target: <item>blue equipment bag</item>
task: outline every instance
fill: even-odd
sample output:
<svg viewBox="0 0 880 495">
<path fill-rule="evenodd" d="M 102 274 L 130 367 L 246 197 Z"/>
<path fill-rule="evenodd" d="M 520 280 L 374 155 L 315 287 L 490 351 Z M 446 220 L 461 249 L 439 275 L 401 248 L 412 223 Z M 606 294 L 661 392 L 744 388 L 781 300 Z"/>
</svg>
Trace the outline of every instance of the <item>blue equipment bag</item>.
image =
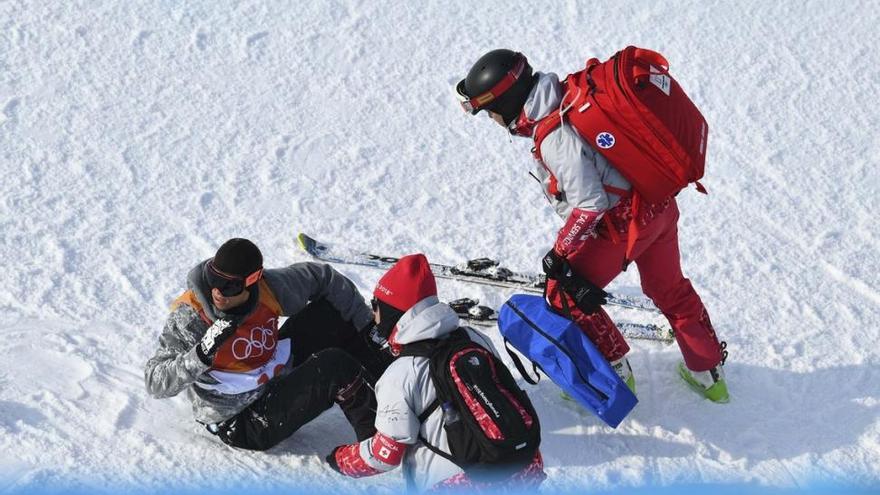
<svg viewBox="0 0 880 495">
<path fill-rule="evenodd" d="M 638 402 L 637 398 L 616 373 L 601 353 L 574 322 L 554 312 L 541 296 L 517 294 L 511 297 L 500 310 L 498 325 L 506 347 L 510 345 L 532 361 L 533 368 L 538 367 L 555 383 L 569 395 L 612 427 L 617 427 Z M 507 348 L 509 353 L 521 375 L 531 384 L 538 383 L 528 376 L 519 358 Z"/>
</svg>

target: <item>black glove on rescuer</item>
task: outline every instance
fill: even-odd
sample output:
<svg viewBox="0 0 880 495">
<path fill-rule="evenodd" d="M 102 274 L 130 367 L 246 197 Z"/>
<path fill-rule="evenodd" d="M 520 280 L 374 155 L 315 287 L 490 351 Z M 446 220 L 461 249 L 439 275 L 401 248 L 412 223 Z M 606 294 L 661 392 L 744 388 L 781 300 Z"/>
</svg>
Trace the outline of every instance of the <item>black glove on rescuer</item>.
<svg viewBox="0 0 880 495">
<path fill-rule="evenodd" d="M 602 289 L 583 278 L 570 272 L 559 281 L 565 291 L 572 299 L 577 307 L 585 314 L 592 314 L 599 310 L 600 307 L 607 302 L 608 294 Z"/>
<path fill-rule="evenodd" d="M 558 280 L 567 270 L 568 264 L 564 257 L 558 254 L 555 249 L 550 249 L 542 259 L 542 268 L 547 277 Z"/>
<path fill-rule="evenodd" d="M 572 299 L 576 307 L 586 314 L 594 314 L 607 300 L 608 294 L 603 290 L 589 281 L 575 274 L 571 269 L 566 259 L 557 253 L 555 249 L 550 249 L 542 259 L 542 269 L 549 279 L 557 280 L 563 289 Z"/>
</svg>

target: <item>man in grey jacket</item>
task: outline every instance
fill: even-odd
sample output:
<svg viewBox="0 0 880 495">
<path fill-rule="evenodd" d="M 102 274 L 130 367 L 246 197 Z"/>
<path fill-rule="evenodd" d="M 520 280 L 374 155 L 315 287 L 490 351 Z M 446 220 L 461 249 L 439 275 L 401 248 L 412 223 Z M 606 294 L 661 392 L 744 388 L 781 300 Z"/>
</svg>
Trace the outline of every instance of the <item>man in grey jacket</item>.
<svg viewBox="0 0 880 495">
<path fill-rule="evenodd" d="M 261 251 L 250 240 L 235 238 L 224 243 L 213 258 L 198 263 L 187 275 L 187 289 L 173 304 L 154 355 L 145 365 L 146 390 L 155 398 L 166 398 L 185 391 L 191 399 L 195 419 L 230 446 L 261 451 L 273 446 L 337 403 L 361 440 L 374 435 L 375 399 L 371 386 L 388 365 L 390 359 L 368 344 L 364 334 L 372 327 L 372 312 L 352 282 L 326 264 L 298 263 L 285 268 L 264 270 Z M 280 317 L 290 318 L 279 327 Z"/>
</svg>

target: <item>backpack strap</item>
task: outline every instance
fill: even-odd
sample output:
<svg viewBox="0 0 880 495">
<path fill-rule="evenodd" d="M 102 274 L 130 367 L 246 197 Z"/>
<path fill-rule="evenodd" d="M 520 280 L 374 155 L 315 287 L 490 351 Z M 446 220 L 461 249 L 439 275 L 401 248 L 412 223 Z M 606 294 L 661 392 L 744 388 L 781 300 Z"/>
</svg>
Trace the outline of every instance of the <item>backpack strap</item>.
<svg viewBox="0 0 880 495">
<path fill-rule="evenodd" d="M 561 125 L 562 119 L 558 112 L 551 112 L 551 114 L 539 121 L 536 127 L 534 135 L 534 146 L 531 151 L 534 157 L 548 173 L 550 178 L 550 182 L 548 192 L 558 200 L 561 199 L 556 176 L 552 172 L 545 164 L 542 158 L 541 151 L 541 146 L 545 138 L 553 131 Z"/>
<path fill-rule="evenodd" d="M 420 423 L 424 423 L 431 414 L 440 406 L 441 402 L 439 396 L 432 402 L 428 406 L 418 417 Z"/>
<path fill-rule="evenodd" d="M 434 453 L 448 460 L 457 466 L 460 467 L 449 453 L 444 452 L 437 447 L 433 445 L 419 432 L 418 439 L 423 445 Z M 428 417 L 440 407 L 441 402 L 439 396 L 418 416 L 420 424 L 424 424 Z"/>
<path fill-rule="evenodd" d="M 412 356 L 421 356 L 430 358 L 439 345 L 453 345 L 456 341 L 465 340 L 472 342 L 467 333 L 462 327 L 458 327 L 447 335 L 445 339 L 428 339 L 404 346 L 401 356 L 407 355 Z M 420 432 L 418 438 L 421 443 L 432 452 L 451 462 L 462 469 L 464 468 L 456 462 L 452 455 L 431 444 Z M 439 390 L 436 390 L 437 396 L 417 417 L 421 425 L 440 407 L 442 402 L 439 394 Z M 474 345 L 480 346 L 475 341 Z"/>
<path fill-rule="evenodd" d="M 409 356 L 426 357 L 430 358 L 439 345 L 449 343 L 453 343 L 459 340 L 465 339 L 469 342 L 472 342 L 467 333 L 462 327 L 458 327 L 453 331 L 449 333 L 445 339 L 428 339 L 405 345 L 399 356 Z M 430 403 L 418 417 L 420 423 L 424 423 L 427 419 L 441 404 L 441 400 L 438 394 L 434 401 Z M 480 344 L 474 342 L 475 346 Z"/>
<path fill-rule="evenodd" d="M 635 192 L 632 197 L 632 201 L 631 210 L 632 216 L 629 224 L 627 238 L 627 244 L 624 258 L 622 266 L 622 271 L 626 271 L 631 261 L 633 260 L 632 255 L 637 240 L 640 234 L 639 222 L 639 218 L 641 202 L 641 195 Z"/>
<path fill-rule="evenodd" d="M 668 74 L 669 64 L 665 57 L 654 51 L 642 48 L 635 48 L 633 51 L 633 57 L 642 64 L 634 64 L 632 77 L 635 82 L 649 77 L 653 74 Z M 648 69 L 645 65 L 649 66 L 656 70 L 657 72 Z"/>
<path fill-rule="evenodd" d="M 619 196 L 621 199 L 630 197 L 632 194 L 632 190 L 624 189 L 612 186 L 607 184 L 603 184 L 603 188 L 606 193 L 610 193 Z"/>
<path fill-rule="evenodd" d="M 401 350 L 398 356 L 401 357 L 406 356 L 423 357 L 430 358 L 437 346 L 445 341 L 441 339 L 427 339 L 403 345 Z"/>
<path fill-rule="evenodd" d="M 538 122 L 535 129 L 533 154 L 537 160 L 542 161 L 542 157 L 540 149 L 544 139 L 562 123 L 562 117 L 560 117 L 559 112 L 554 111 Z"/>
<path fill-rule="evenodd" d="M 617 231 L 615 226 L 611 220 L 609 215 L 604 215 L 603 220 L 607 234 L 611 239 L 613 244 L 619 244 L 621 241 L 620 236 Z"/>
<path fill-rule="evenodd" d="M 423 445 L 434 453 L 448 460 L 460 468 L 462 467 L 455 460 L 452 455 L 441 450 L 437 447 L 433 445 L 419 432 L 418 439 Z M 418 417 L 420 424 L 424 424 L 428 417 L 436 411 L 440 407 L 441 401 L 438 395 L 435 399 Z"/>
<path fill-rule="evenodd" d="M 442 457 L 451 462 L 463 470 L 463 467 L 457 463 L 453 457 L 449 454 L 443 451 L 429 442 L 420 434 L 419 434 L 418 438 L 424 446 L 430 450 L 434 453 Z"/>
</svg>

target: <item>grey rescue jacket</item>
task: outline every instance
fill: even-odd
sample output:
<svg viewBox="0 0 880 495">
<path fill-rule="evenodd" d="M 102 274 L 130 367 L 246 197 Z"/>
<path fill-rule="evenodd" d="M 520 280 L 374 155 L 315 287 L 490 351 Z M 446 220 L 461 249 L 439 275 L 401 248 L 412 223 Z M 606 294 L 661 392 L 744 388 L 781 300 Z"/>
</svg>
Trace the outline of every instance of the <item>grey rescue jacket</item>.
<svg viewBox="0 0 880 495">
<path fill-rule="evenodd" d="M 603 212 L 616 205 L 620 199 L 618 195 L 606 192 L 603 185 L 608 185 L 619 189 L 630 190 L 632 185 L 604 157 L 593 148 L 567 123 L 563 122 L 561 126 L 548 134 L 542 143 L 541 152 L 543 160 L 549 172 L 538 162 L 533 174 L 541 183 L 545 194 L 555 211 L 566 221 L 574 208 L 597 212 Z M 558 111 L 563 97 L 563 88 L 555 74 L 549 73 L 538 73 L 539 79 L 529 95 L 524 106 L 524 111 L 528 119 L 538 121 L 554 111 Z M 558 198 L 550 193 L 550 171 L 557 178 Z"/>
<path fill-rule="evenodd" d="M 145 365 L 145 382 L 148 393 L 155 398 L 173 397 L 185 390 L 191 399 L 195 420 L 207 424 L 221 422 L 234 416 L 256 400 L 264 393 L 265 385 L 245 393 L 229 395 L 195 386 L 195 382 L 212 383 L 213 378 L 206 373 L 210 368 L 197 357 L 195 349 L 209 327 L 191 306 L 183 304 L 173 309 L 166 321 L 159 339 L 159 345 L 154 355 Z M 264 279 L 281 306 L 282 316 L 292 316 L 303 310 L 310 301 L 326 298 L 341 314 L 357 328 L 364 328 L 372 319 L 371 310 L 353 283 L 329 265 L 309 262 L 304 262 L 277 269 L 265 269 Z M 226 315 L 214 307 L 211 301 L 210 290 L 204 279 L 203 269 L 207 259 L 193 268 L 187 276 L 187 287 L 194 292 L 208 318 L 212 321 Z M 293 352 L 284 370 L 276 375 L 276 379 L 290 374 Z"/>
<path fill-rule="evenodd" d="M 419 442 L 419 433 L 433 445 L 449 453 L 446 434 L 442 426 L 442 411 L 439 407 L 421 424 L 418 417 L 436 398 L 436 392 L 430 376 L 429 359 L 425 357 L 404 356 L 396 359 L 378 381 L 376 386 L 377 406 L 376 428 L 380 433 L 400 443 L 409 444 L 402 462 L 402 467 L 408 490 L 420 492 L 428 490 L 436 484 L 461 472 L 459 467 L 433 452 Z M 459 327 L 459 317 L 449 306 L 440 302 L 436 296 L 431 296 L 419 302 L 402 316 L 397 325 L 396 344 L 407 344 L 422 340 L 441 338 Z M 492 352 L 497 356 L 497 352 L 489 339 L 471 329 L 465 328 L 470 338 Z"/>
</svg>

